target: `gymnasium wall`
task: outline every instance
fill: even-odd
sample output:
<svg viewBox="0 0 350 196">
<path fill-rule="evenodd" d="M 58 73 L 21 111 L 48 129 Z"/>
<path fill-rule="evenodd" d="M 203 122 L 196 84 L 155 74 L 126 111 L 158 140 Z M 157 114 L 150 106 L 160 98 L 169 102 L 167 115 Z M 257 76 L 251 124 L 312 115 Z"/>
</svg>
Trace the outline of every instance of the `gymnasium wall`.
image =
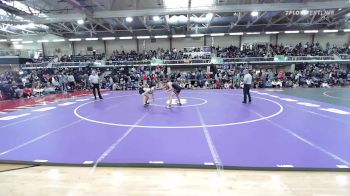
<svg viewBox="0 0 350 196">
<path fill-rule="evenodd" d="M 239 44 L 239 42 L 240 36 L 226 36 L 222 37 L 207 37 L 207 45 L 210 46 L 214 46 L 227 47 L 231 45 L 236 46 L 240 45 Z"/>
<path fill-rule="evenodd" d="M 50 34 L 45 34 L 47 35 L 29 35 L 25 37 L 9 37 L 9 39 L 20 38 L 24 40 L 22 41 L 34 41 L 34 43 L 28 44 L 23 44 L 17 45 L 10 42 L 11 43 L 1 43 L 1 45 L 0 46 L 5 45 L 3 49 L 13 49 L 26 51 L 29 53 L 33 53 L 36 51 L 40 51 L 44 50 L 46 56 L 58 55 L 60 56 L 66 54 L 72 54 L 71 46 L 71 42 L 58 42 L 38 43 L 35 41 L 40 40 L 47 40 L 51 41 L 57 39 L 62 39 L 62 37 Z"/>
<path fill-rule="evenodd" d="M 46 56 L 52 56 L 56 55 L 58 56 L 69 55 L 73 54 L 72 49 L 72 43 L 70 42 L 52 42 L 48 43 L 45 43 L 43 44 Z"/>
<path fill-rule="evenodd" d="M 20 48 L 18 49 L 29 50 L 38 50 L 42 49 L 42 43 L 34 43 L 30 44 L 22 44 Z M 13 45 L 12 47 L 14 47 Z"/>
<path fill-rule="evenodd" d="M 162 48 L 166 50 L 166 49 L 170 49 L 170 39 L 168 38 L 164 39 L 155 39 L 155 43 L 154 41 L 153 43 L 151 39 L 138 40 L 139 44 L 139 52 L 141 52 L 145 50 L 147 51 L 152 50 L 157 50 L 159 47 L 160 49 Z"/>
<path fill-rule="evenodd" d="M 350 39 L 350 35 L 348 33 L 344 33 L 343 32 L 339 33 L 335 33 L 329 34 L 325 33 L 321 34 L 322 33 L 316 34 L 315 35 L 315 42 L 319 42 L 321 46 L 326 47 L 327 42 L 328 42 L 332 45 L 331 46 L 334 44 L 338 46 L 343 46 L 343 44 L 348 43 L 349 43 Z"/>
<path fill-rule="evenodd" d="M 132 50 L 137 51 L 137 40 L 133 39 L 134 40 L 116 40 L 106 41 L 106 52 L 109 57 L 113 52 L 114 50 L 118 50 L 119 52 L 124 50 L 126 52 L 130 52 Z"/>
<path fill-rule="evenodd" d="M 278 37 L 278 44 L 280 44 L 294 46 L 301 42 L 302 43 L 307 43 L 307 42 L 311 43 L 312 39 L 312 34 L 279 34 Z M 274 34 L 273 36 L 275 36 Z"/>
<path fill-rule="evenodd" d="M 177 49 L 179 50 L 183 50 L 184 47 L 193 47 L 204 46 L 204 37 L 198 37 L 196 38 L 173 38 L 172 45 L 172 47 Z"/>
<path fill-rule="evenodd" d="M 1 50 L 8 49 L 9 49 L 9 44 L 5 42 L 0 42 L 0 46 Z"/>
<path fill-rule="evenodd" d="M 84 41 L 72 42 L 74 43 L 75 53 L 78 54 L 84 55 L 89 54 L 91 55 L 92 53 L 92 51 L 87 51 L 88 46 L 94 48 L 92 49 L 97 51 L 95 52 L 98 54 L 104 53 L 104 41 L 100 41 L 100 40 L 98 41 Z"/>
<path fill-rule="evenodd" d="M 271 43 L 270 36 L 271 35 L 246 35 L 242 36 L 242 44 L 246 44 L 261 43 Z"/>
</svg>

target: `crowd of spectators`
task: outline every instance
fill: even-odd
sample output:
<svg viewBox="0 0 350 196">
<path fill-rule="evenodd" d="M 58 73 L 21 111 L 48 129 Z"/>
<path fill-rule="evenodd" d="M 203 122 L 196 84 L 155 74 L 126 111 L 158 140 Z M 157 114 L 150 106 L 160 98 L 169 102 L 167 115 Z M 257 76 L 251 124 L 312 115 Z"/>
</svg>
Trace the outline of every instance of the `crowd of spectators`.
<svg viewBox="0 0 350 196">
<path fill-rule="evenodd" d="M 189 71 L 178 69 L 174 69 L 171 73 L 167 73 L 167 68 L 160 66 L 147 66 L 127 67 L 105 68 L 98 68 L 98 72 L 101 79 L 101 88 L 112 90 L 134 90 L 138 89 L 139 85 L 146 82 L 155 84 L 157 88 L 160 88 L 164 80 L 177 81 L 182 88 L 190 89 L 203 88 L 209 89 L 214 88 L 218 89 L 225 88 L 242 88 L 243 72 L 245 66 L 239 65 L 218 65 L 212 67 L 212 72 L 207 72 L 206 69 L 196 68 Z M 0 89 L 2 97 L 8 99 L 27 97 L 40 96 L 53 93 L 65 93 L 78 90 L 88 90 L 91 86 L 87 80 L 92 68 L 65 68 L 63 69 L 46 69 L 28 70 L 17 72 L 6 72 L 0 75 Z M 277 69 L 263 69 L 251 68 L 250 71 L 253 77 L 253 88 L 259 88 L 318 87 L 347 86 L 350 82 L 350 67 L 337 64 L 301 64 L 296 66 L 295 71 L 277 71 Z"/>
<path fill-rule="evenodd" d="M 350 54 L 349 44 L 345 44 L 339 47 L 335 45 L 331 46 L 328 42 L 323 49 L 319 43 L 312 44 L 308 43 L 300 43 L 294 46 L 279 44 L 281 45 L 263 44 L 244 44 L 240 47 L 234 46 L 232 45 L 228 47 L 211 47 L 210 52 L 218 57 L 227 58 L 261 57 L 273 57 L 277 55 L 292 56 L 331 56 L 334 54 Z M 165 60 L 204 59 L 210 59 L 212 55 L 202 55 L 200 56 L 195 53 L 190 54 L 190 53 L 179 50 L 174 49 L 170 50 L 158 49 L 156 50 L 145 51 L 142 53 L 137 53 L 136 51 L 132 51 L 128 53 L 124 52 L 125 51 L 120 52 L 116 50 L 112 52 L 114 53 L 106 60 L 111 61 L 135 61 L 150 60 L 154 58 Z"/>
<path fill-rule="evenodd" d="M 294 46 L 279 44 L 281 45 L 263 44 L 255 44 L 251 45 L 245 44 L 240 47 L 233 46 L 222 48 L 218 47 L 214 49 L 217 51 L 217 56 L 225 58 L 234 58 L 255 57 L 273 57 L 277 55 L 292 56 L 330 56 L 334 54 L 350 54 L 349 44 L 344 44 L 343 46 L 339 47 L 335 45 L 331 46 L 328 42 L 323 49 L 319 43 L 311 44 L 307 42 L 306 44 L 300 43 Z"/>
<path fill-rule="evenodd" d="M 173 48 L 172 50 L 159 48 L 155 50 L 142 51 L 138 52 L 132 50 L 128 52 L 122 51 L 114 50 L 111 55 L 107 56 L 103 53 L 99 54 L 94 53 L 89 55 L 64 55 L 59 58 L 57 57 L 51 57 L 50 60 L 57 58 L 57 62 L 90 62 L 98 60 L 103 60 L 107 62 L 114 61 L 142 61 L 155 59 L 168 60 L 180 60 L 209 59 L 214 56 L 225 58 L 234 58 L 257 57 L 273 57 L 277 55 L 292 56 L 331 56 L 334 54 L 350 54 L 349 44 L 345 44 L 342 46 L 338 46 L 327 43 L 325 47 L 322 47 L 318 42 L 314 43 L 310 43 L 300 43 L 294 46 L 286 44 L 275 45 L 271 44 L 244 44 L 240 47 L 232 45 L 228 47 L 209 47 L 210 54 L 205 54 L 198 55 L 199 51 L 189 52 L 185 50 L 180 50 Z M 41 58 L 35 61 L 38 62 L 44 62 L 49 60 L 46 58 Z"/>
<path fill-rule="evenodd" d="M 281 71 L 277 72 L 273 72 L 270 70 L 262 70 L 256 71 L 253 75 L 255 87 L 259 88 L 274 87 L 324 87 L 328 88 L 332 86 L 346 86 L 350 84 L 350 66 L 342 66 L 338 64 L 300 64 L 297 69 L 293 72 L 285 72 Z"/>
<path fill-rule="evenodd" d="M 226 65 L 212 65 L 212 72 L 208 72 L 199 68 L 193 68 L 189 71 L 182 70 L 178 68 L 174 68 L 171 73 L 167 73 L 167 68 L 160 66 L 155 67 L 145 66 L 102 68 L 98 68 L 102 88 L 113 90 L 135 90 L 143 82 L 152 82 L 159 88 L 163 80 L 167 79 L 178 82 L 182 88 L 240 88 L 242 84 L 244 66 L 228 64 Z M 223 48 L 219 47 L 208 47 L 203 51 L 197 47 L 190 51 L 178 51 L 174 48 L 172 51 L 161 49 L 139 53 L 132 51 L 128 53 L 115 50 L 112 55 L 107 59 L 110 61 L 140 61 L 153 59 L 174 60 L 184 61 L 186 59 L 209 59 L 214 55 L 225 58 L 260 57 L 272 57 L 276 55 L 297 56 L 313 55 L 314 56 L 325 56 L 335 54 L 350 54 L 349 46 L 345 44 L 341 47 L 327 45 L 323 50 L 319 44 L 300 43 L 293 47 L 286 45 L 281 45 L 277 46 L 264 44 L 244 45 L 240 48 L 233 46 Z M 90 67 L 81 67 L 79 68 L 48 68 L 15 72 L 6 72 L 0 75 L 0 85 L 1 95 L 0 99 L 5 99 L 38 96 L 53 93 L 89 89 L 90 85 L 88 81 L 88 77 L 91 71 Z M 277 71 L 276 67 L 271 69 L 258 69 L 255 67 L 249 69 L 253 77 L 253 87 L 258 88 L 281 87 L 319 87 L 342 86 L 349 85 L 350 79 L 349 66 L 334 64 L 306 64 L 298 64 L 293 72 L 289 71 Z M 106 58 L 104 54 L 100 55 L 94 54 L 88 56 L 78 55 L 72 56 L 52 57 L 49 61 L 58 62 L 92 62 Z M 289 70 L 288 65 L 285 69 L 278 68 L 281 70 Z"/>
</svg>

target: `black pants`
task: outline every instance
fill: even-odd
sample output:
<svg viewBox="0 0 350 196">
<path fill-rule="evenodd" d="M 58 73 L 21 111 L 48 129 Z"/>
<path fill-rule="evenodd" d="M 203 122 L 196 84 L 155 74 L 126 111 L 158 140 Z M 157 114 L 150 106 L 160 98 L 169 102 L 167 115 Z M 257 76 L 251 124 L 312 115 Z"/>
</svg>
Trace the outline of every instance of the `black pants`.
<svg viewBox="0 0 350 196">
<path fill-rule="evenodd" d="M 98 95 L 101 100 L 102 98 L 100 91 L 99 84 L 93 84 L 93 88 L 92 86 L 94 96 L 96 100 L 96 90 L 97 88 Z"/>
<path fill-rule="evenodd" d="M 69 82 L 69 86 L 71 91 L 75 90 L 75 82 Z"/>
<path fill-rule="evenodd" d="M 244 84 L 243 90 L 244 98 L 244 102 L 248 101 L 247 100 L 247 95 L 250 103 L 251 102 L 251 98 L 250 91 L 251 85 L 249 84 Z"/>
</svg>

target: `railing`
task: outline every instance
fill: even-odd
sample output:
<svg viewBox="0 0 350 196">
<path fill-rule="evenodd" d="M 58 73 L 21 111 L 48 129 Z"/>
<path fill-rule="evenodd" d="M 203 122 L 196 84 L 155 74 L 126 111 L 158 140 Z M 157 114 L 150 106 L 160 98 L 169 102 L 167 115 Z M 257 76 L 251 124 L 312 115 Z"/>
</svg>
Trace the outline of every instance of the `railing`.
<svg viewBox="0 0 350 196">
<path fill-rule="evenodd" d="M 340 59 L 346 60 L 344 59 L 350 59 L 350 55 L 348 54 L 339 54 L 337 55 L 341 58 Z"/>
<path fill-rule="evenodd" d="M 244 57 L 242 58 L 223 58 L 223 61 L 226 62 L 244 62 L 259 61 L 274 61 L 274 58 L 272 57 Z"/>
<path fill-rule="evenodd" d="M 21 67 L 25 69 L 29 69 L 46 68 L 51 68 L 68 67 L 73 67 L 71 68 L 81 67 L 94 66 L 97 64 L 93 62 L 43 62 L 41 63 L 36 63 L 22 64 Z"/>
<path fill-rule="evenodd" d="M 333 56 L 286 56 L 287 58 L 286 60 L 294 61 L 298 61 L 302 60 L 306 61 L 315 60 L 335 60 L 335 57 Z"/>
<path fill-rule="evenodd" d="M 223 58 L 223 63 L 212 62 L 211 59 L 193 59 L 165 60 L 161 61 L 162 63 L 152 65 L 151 60 L 133 61 L 106 61 L 84 62 L 47 62 L 26 64 L 20 66 L 24 69 L 52 68 L 65 67 L 75 68 L 78 67 L 112 67 L 135 66 L 186 66 L 190 65 L 197 66 L 202 66 L 228 64 L 250 64 L 254 65 L 259 64 L 265 65 L 264 64 L 276 65 L 302 63 L 324 63 L 328 64 L 333 63 L 350 63 L 350 55 L 340 55 L 342 59 L 336 59 L 335 56 L 287 56 L 282 60 L 278 60 L 273 57 L 256 57 L 234 58 Z"/>
</svg>

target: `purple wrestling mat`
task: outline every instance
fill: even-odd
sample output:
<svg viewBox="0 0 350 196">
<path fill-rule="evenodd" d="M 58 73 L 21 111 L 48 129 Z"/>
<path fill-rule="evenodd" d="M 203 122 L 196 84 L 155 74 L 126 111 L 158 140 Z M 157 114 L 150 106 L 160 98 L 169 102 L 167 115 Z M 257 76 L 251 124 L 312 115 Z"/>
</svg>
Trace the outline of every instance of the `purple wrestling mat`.
<svg viewBox="0 0 350 196">
<path fill-rule="evenodd" d="M 175 106 L 170 109 L 165 108 L 168 94 L 159 90 L 155 94 L 156 102 L 145 108 L 142 103 L 142 98 L 136 91 L 122 92 L 109 92 L 104 95 L 104 99 L 95 101 L 89 96 L 70 99 L 0 115 L 0 162 L 40 164 L 86 165 L 94 167 L 106 165 L 121 166 L 211 167 L 221 169 L 231 168 L 321 170 L 350 170 L 350 108 L 315 101 L 261 90 L 252 92 L 253 100 L 252 104 L 242 104 L 242 90 L 201 90 L 199 91 L 184 91 L 180 94 L 183 106 Z"/>
</svg>

